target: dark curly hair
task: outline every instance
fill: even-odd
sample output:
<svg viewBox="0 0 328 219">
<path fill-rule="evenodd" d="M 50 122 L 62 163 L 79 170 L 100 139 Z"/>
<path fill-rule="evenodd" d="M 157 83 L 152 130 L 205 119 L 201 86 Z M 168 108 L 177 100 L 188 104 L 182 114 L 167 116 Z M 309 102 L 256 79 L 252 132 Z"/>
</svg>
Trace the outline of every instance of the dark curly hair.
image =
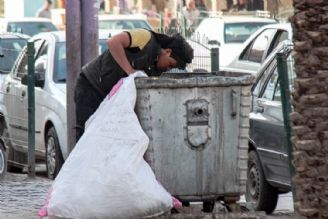
<svg viewBox="0 0 328 219">
<path fill-rule="evenodd" d="M 184 37 L 179 34 L 176 34 L 172 36 L 167 35 L 154 32 L 152 32 L 156 39 L 156 41 L 160 44 L 161 48 L 165 49 L 169 48 L 173 51 L 172 52 L 171 56 L 177 61 L 178 65 L 177 67 L 183 69 L 185 68 L 187 63 L 191 63 L 194 56 L 192 47 L 189 44 L 185 39 Z"/>
</svg>

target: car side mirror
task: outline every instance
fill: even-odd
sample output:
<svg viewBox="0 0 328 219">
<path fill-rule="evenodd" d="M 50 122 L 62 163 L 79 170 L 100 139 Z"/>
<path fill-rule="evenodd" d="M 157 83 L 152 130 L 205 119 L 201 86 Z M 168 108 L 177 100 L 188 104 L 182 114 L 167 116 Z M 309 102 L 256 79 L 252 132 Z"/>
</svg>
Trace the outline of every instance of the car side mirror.
<svg viewBox="0 0 328 219">
<path fill-rule="evenodd" d="M 44 86 L 45 78 L 45 72 L 35 72 L 35 87 L 42 87 Z M 21 80 L 21 83 L 25 85 L 28 85 L 28 75 L 24 75 Z"/>
</svg>

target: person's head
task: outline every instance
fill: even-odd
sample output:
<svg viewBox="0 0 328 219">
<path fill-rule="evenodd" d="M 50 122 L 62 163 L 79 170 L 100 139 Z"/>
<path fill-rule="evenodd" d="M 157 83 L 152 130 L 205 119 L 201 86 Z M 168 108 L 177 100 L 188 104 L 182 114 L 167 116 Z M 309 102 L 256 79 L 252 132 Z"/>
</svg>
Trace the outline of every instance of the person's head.
<svg viewBox="0 0 328 219">
<path fill-rule="evenodd" d="M 196 8 L 196 4 L 194 0 L 189 0 L 187 3 L 187 8 L 190 10 L 195 10 Z"/>
<path fill-rule="evenodd" d="M 46 0 L 45 2 L 45 6 L 48 10 L 51 6 L 52 4 L 52 1 L 50 0 Z"/>
<path fill-rule="evenodd" d="M 159 34 L 161 35 L 156 35 L 162 37 L 162 42 L 159 42 L 162 48 L 158 57 L 157 63 L 156 64 L 156 68 L 161 71 L 167 71 L 173 68 L 178 68 L 183 69 L 185 68 L 187 63 L 191 63 L 191 62 L 193 58 L 193 50 L 189 44 L 187 42 L 181 35 L 177 34 L 171 37 L 169 37 L 165 35 Z"/>
</svg>

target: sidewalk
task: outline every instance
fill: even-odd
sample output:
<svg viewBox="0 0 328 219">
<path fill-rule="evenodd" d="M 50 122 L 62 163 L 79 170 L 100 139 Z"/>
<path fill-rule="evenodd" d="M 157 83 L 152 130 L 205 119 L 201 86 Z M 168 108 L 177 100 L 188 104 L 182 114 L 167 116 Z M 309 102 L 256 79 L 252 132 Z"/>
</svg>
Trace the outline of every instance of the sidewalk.
<svg viewBox="0 0 328 219">
<path fill-rule="evenodd" d="M 44 204 L 47 192 L 52 183 L 52 181 L 45 178 L 37 176 L 34 180 L 27 177 L 27 174 L 19 174 L 7 173 L 5 178 L 0 183 L 0 218 L 13 219 L 33 219 L 38 218 L 37 214 L 39 209 Z"/>
<path fill-rule="evenodd" d="M 38 211 L 44 204 L 47 192 L 53 181 L 46 178 L 46 177 L 39 174 L 35 179 L 28 178 L 26 174 L 19 174 L 7 173 L 7 174 L 4 180 L 0 182 L 0 218 L 13 219 L 36 219 Z M 299 219 L 293 213 L 291 192 L 287 194 L 281 195 L 277 208 L 273 215 L 266 215 L 262 212 L 256 213 L 253 212 L 236 214 L 226 214 L 222 213 L 214 214 L 204 214 L 200 212 L 201 206 L 199 205 L 193 205 L 194 207 L 182 210 L 186 214 L 173 214 L 168 218 L 217 218 L 221 219 L 244 218 L 251 219 L 256 218 L 260 219 L 264 218 L 271 219 Z"/>
</svg>

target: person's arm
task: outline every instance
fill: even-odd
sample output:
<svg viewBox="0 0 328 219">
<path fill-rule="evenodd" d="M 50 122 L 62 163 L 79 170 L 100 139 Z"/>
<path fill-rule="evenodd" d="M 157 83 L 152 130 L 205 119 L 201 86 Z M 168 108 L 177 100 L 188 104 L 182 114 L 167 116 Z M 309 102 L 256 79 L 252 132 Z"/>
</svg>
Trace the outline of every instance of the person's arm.
<svg viewBox="0 0 328 219">
<path fill-rule="evenodd" d="M 112 55 L 114 59 L 123 70 L 129 75 L 135 72 L 136 71 L 131 65 L 128 60 L 124 50 L 124 48 L 128 48 L 131 44 L 129 35 L 126 31 L 116 35 L 110 38 L 107 43 L 108 45 L 109 50 Z"/>
</svg>

